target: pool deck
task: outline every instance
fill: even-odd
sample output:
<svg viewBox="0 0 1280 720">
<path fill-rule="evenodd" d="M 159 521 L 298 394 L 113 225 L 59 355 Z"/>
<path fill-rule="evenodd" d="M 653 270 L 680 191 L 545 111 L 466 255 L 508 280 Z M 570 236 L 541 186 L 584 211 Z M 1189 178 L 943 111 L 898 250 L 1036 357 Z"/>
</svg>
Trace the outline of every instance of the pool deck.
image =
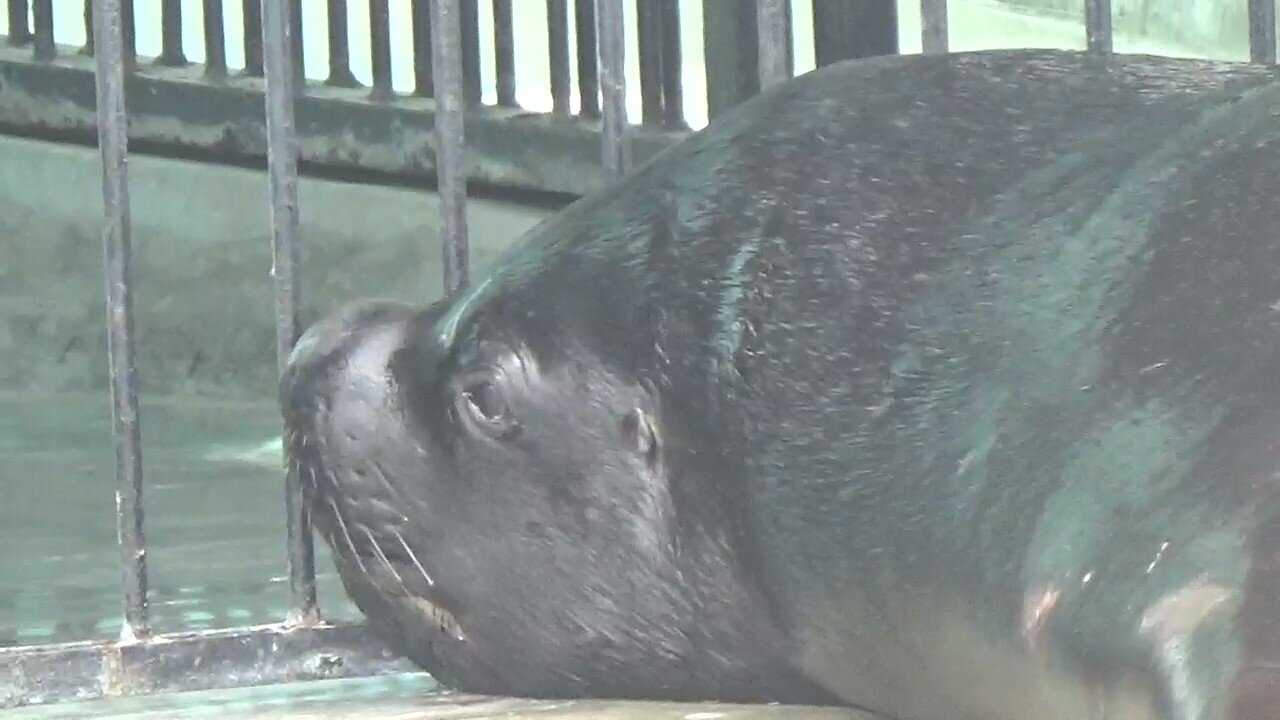
<svg viewBox="0 0 1280 720">
<path fill-rule="evenodd" d="M 874 720 L 874 716 L 848 709 L 774 705 L 741 705 L 701 703 L 615 702 L 584 700 L 532 700 L 500 698 L 442 692 L 424 675 L 406 675 L 346 680 L 322 681 L 241 689 L 192 692 L 31 707 L 0 713 L 0 717 L 39 720 L 82 718 L 86 720 L 162 718 L 196 718 L 215 717 L 233 720 L 332 720 L 352 718 L 367 720 L 430 720 L 535 719 L 539 720 L 651 718 L 655 720 L 733 720 L 816 719 Z"/>
</svg>

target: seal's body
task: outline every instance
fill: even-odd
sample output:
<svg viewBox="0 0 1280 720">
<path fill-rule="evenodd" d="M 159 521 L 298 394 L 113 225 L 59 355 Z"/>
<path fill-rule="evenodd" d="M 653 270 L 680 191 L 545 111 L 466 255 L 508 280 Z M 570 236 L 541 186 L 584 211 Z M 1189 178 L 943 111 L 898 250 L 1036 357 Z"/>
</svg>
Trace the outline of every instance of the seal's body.
<svg viewBox="0 0 1280 720">
<path fill-rule="evenodd" d="M 1024 51 L 885 58 L 834 65 L 767 91 L 600 193 L 577 202 L 532 231 L 493 271 L 456 299 L 419 310 L 389 303 L 361 303 L 314 327 L 300 342 L 281 390 L 291 450 L 351 597 L 397 647 L 443 680 L 470 691 L 506 694 L 844 703 L 907 718 L 1260 718 L 1280 715 L 1280 202 L 1280 78 L 1274 68 L 1152 58 Z"/>
</svg>

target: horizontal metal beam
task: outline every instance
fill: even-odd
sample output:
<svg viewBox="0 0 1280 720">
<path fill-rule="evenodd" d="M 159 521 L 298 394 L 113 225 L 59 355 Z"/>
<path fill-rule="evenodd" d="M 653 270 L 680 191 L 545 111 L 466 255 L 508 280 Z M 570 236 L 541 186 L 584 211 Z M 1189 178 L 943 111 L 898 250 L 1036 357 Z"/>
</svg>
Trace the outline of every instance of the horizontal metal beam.
<svg viewBox="0 0 1280 720">
<path fill-rule="evenodd" d="M 215 83 L 204 81 L 204 67 L 169 68 L 142 63 L 125 81 L 130 113 L 129 142 L 174 149 L 207 151 L 231 160 L 265 161 L 267 148 L 262 79 L 239 76 Z M 325 167 L 390 173 L 428 182 L 435 182 L 434 102 L 428 98 L 401 96 L 391 102 L 371 101 L 364 89 L 311 85 L 295 104 L 301 162 Z M 601 161 L 600 121 L 486 106 L 467 113 L 464 130 L 468 145 L 465 168 L 468 181 L 489 186 L 580 195 L 608 184 Z M 0 132 L 42 132 L 90 143 L 96 135 L 93 60 L 62 51 L 53 63 L 32 62 L 29 50 L 0 47 Z M 633 162 L 639 163 L 686 135 L 688 131 L 634 126 L 627 131 Z"/>
<path fill-rule="evenodd" d="M 0 709 L 62 701 L 263 685 L 297 681 L 346 678 L 420 671 L 387 648 L 361 624 L 298 626 L 273 625 L 153 636 L 145 640 L 129 642 L 81 642 L 0 649 L 0 688 Z"/>
</svg>

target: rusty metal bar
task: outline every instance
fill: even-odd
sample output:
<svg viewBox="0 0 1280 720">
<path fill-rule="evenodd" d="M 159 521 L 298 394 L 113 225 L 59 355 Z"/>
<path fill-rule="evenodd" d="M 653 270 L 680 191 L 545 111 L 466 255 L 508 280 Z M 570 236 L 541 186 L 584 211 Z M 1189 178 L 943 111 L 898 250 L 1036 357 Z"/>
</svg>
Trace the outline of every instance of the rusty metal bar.
<svg viewBox="0 0 1280 720">
<path fill-rule="evenodd" d="M 580 105 L 579 113 L 583 118 L 600 118 L 600 88 L 598 75 L 595 0 L 575 0 L 575 27 L 576 33 L 578 78 Z"/>
<path fill-rule="evenodd" d="M 432 8 L 433 0 L 411 0 L 414 74 L 414 94 L 424 97 L 432 97 L 434 93 L 432 36 L 433 35 Z"/>
<path fill-rule="evenodd" d="M 567 0 L 546 0 L 546 17 L 548 29 L 549 68 L 550 87 L 552 98 L 552 113 L 559 115 L 567 115 L 570 111 L 570 70 L 568 24 L 568 7 Z"/>
<path fill-rule="evenodd" d="M 350 66 L 349 31 L 347 0 L 327 0 L 329 75 L 326 81 L 328 85 L 340 87 L 353 87 L 358 85 Z"/>
<path fill-rule="evenodd" d="M 223 0 L 202 0 L 203 22 L 203 35 L 205 51 L 205 71 L 207 76 L 213 78 L 224 78 L 227 74 L 227 68 L 225 44 L 225 26 Z"/>
<path fill-rule="evenodd" d="M 948 52 L 949 46 L 948 9 L 947 0 L 921 0 L 922 40 L 922 51 L 927 54 L 942 54 Z"/>
<path fill-rule="evenodd" d="M 513 107 L 517 106 L 514 49 L 514 31 L 512 5 L 512 0 L 493 0 L 495 65 L 497 104 L 504 107 Z"/>
<path fill-rule="evenodd" d="M 300 332 L 301 281 L 299 275 L 300 258 L 299 209 L 297 164 L 298 148 L 294 112 L 297 74 L 294 68 L 295 58 L 290 40 L 300 29 L 295 25 L 290 0 L 263 0 L 261 20 L 264 68 L 266 83 L 265 103 L 272 245 L 278 368 L 283 371 Z M 301 483 L 294 466 L 286 472 L 286 538 L 290 593 L 289 623 L 306 625 L 318 622 L 313 544 L 310 517 L 303 500 Z"/>
<path fill-rule="evenodd" d="M 469 285 L 469 247 L 466 217 L 466 200 L 467 184 L 464 172 L 465 121 L 464 73 L 463 0 L 434 0 L 432 18 L 433 80 L 436 91 L 437 113 L 435 120 L 438 189 L 442 206 L 442 222 L 441 231 L 444 273 L 443 280 L 446 297 L 455 295 Z"/>
<path fill-rule="evenodd" d="M 121 554 L 125 620 L 121 636 L 127 640 L 150 636 L 144 523 L 142 455 L 138 397 L 139 385 L 134 346 L 133 292 L 130 203 L 127 179 L 127 114 L 125 101 L 122 14 L 121 0 L 96 0 L 94 4 L 95 38 L 95 85 L 98 145 L 100 149 L 104 211 L 103 237 L 107 315 L 107 339 L 117 490 L 116 508 L 118 539 Z"/>
<path fill-rule="evenodd" d="M 161 12 L 162 51 L 158 60 L 160 64 L 172 66 L 180 66 L 188 64 L 183 47 L 182 30 L 182 0 L 162 0 Z"/>
<path fill-rule="evenodd" d="M 1248 21 L 1250 56 L 1251 62 L 1274 65 L 1277 61 L 1277 48 L 1276 25 L 1277 19 L 1276 0 L 1248 0 Z"/>
<path fill-rule="evenodd" d="M 793 64 L 791 56 L 790 8 L 787 0 L 756 0 L 758 41 L 758 71 L 762 90 L 790 78 L 793 73 Z"/>
<path fill-rule="evenodd" d="M 626 170 L 630 154 L 626 143 L 627 115 L 625 91 L 625 45 L 623 0 L 597 0 L 597 17 L 600 77 L 603 98 L 602 109 L 603 136 L 602 141 L 603 166 L 607 177 L 611 182 L 621 178 Z"/>
<path fill-rule="evenodd" d="M 8 26 L 9 30 L 7 40 L 10 46 L 22 46 L 31 41 L 32 37 L 29 14 L 28 0 L 8 0 L 7 7 Z"/>
<path fill-rule="evenodd" d="M 33 56 L 35 60 L 43 62 L 52 61 L 56 56 L 56 48 L 54 38 L 54 22 L 52 8 L 52 0 L 33 0 L 32 7 L 32 19 L 34 28 L 33 41 Z"/>
<path fill-rule="evenodd" d="M 1089 51 L 1104 54 L 1113 52 L 1113 29 L 1111 0 L 1084 0 L 1085 10 L 1086 42 Z"/>
<path fill-rule="evenodd" d="M 390 22 L 388 0 L 369 0 L 371 63 L 373 82 L 371 95 L 374 100 L 385 101 L 391 99 L 394 95 L 392 80 L 390 37 Z"/>
<path fill-rule="evenodd" d="M 243 18 L 243 37 L 245 60 L 244 74 L 253 77 L 263 77 L 263 40 L 261 19 L 262 13 L 262 0 L 242 0 Z"/>
</svg>

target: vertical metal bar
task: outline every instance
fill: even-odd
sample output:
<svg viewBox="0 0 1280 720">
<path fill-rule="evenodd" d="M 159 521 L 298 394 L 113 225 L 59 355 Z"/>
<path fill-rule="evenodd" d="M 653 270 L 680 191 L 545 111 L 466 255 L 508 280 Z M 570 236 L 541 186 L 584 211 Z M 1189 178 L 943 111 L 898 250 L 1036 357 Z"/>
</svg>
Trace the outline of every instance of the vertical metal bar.
<svg viewBox="0 0 1280 720">
<path fill-rule="evenodd" d="M 684 125 L 682 62 L 682 54 L 678 0 L 662 0 L 659 6 L 661 23 L 662 76 L 664 123 L 669 127 L 680 127 Z"/>
<path fill-rule="evenodd" d="M 373 81 L 371 96 L 377 100 L 390 100 L 393 95 L 390 42 L 390 25 L 388 0 L 369 0 L 371 55 L 371 62 Z"/>
<path fill-rule="evenodd" d="M 92 56 L 94 51 L 94 36 L 93 27 L 94 21 L 92 0 L 83 0 L 83 23 L 86 36 L 86 41 L 80 52 L 83 55 Z M 17 0 L 10 0 L 11 4 Z"/>
<path fill-rule="evenodd" d="M 575 0 L 575 20 L 576 26 L 578 79 L 580 103 L 580 113 L 583 117 L 595 118 L 600 116 L 600 91 L 598 73 L 595 4 L 595 0 Z"/>
<path fill-rule="evenodd" d="M 815 60 L 816 66 L 821 67 L 848 59 L 895 54 L 899 53 L 896 0 L 866 0 L 851 3 L 844 0 L 812 0 Z M 939 4 L 939 0 L 922 0 L 922 13 L 926 4 Z"/>
<path fill-rule="evenodd" d="M 295 80 L 292 36 L 301 29 L 293 23 L 290 0 L 263 0 L 261 18 L 264 69 L 266 82 L 265 107 L 267 130 L 270 203 L 278 367 L 283 371 L 300 329 L 301 285 L 298 272 L 300 263 L 299 204 L 297 181 L 297 140 L 294 120 Z M 290 608 L 288 622 L 295 624 L 309 624 L 320 620 L 316 600 L 314 551 L 309 513 L 303 501 L 301 484 L 296 469 L 290 468 L 286 474 L 287 555 L 290 584 Z"/>
<path fill-rule="evenodd" d="M 52 61 L 56 55 L 56 48 L 54 38 L 52 0 L 34 0 L 32 8 L 32 17 L 34 28 L 33 56 L 35 60 L 45 62 Z"/>
<path fill-rule="evenodd" d="M 790 30 L 790 8 L 787 0 L 756 0 L 759 50 L 759 70 L 760 84 L 763 89 L 791 78 L 793 65 L 791 55 Z"/>
<path fill-rule="evenodd" d="M 1248 0 L 1250 58 L 1252 62 L 1266 64 L 1275 64 L 1277 60 L 1277 50 L 1276 25 L 1277 19 L 1276 0 Z"/>
<path fill-rule="evenodd" d="M 289 3 L 290 17 L 290 33 L 292 57 L 292 68 L 294 72 L 294 81 L 293 90 L 296 96 L 304 93 L 306 85 L 304 55 L 304 29 L 302 5 L 303 0 L 293 0 Z"/>
<path fill-rule="evenodd" d="M 347 6 L 347 0 L 327 0 L 329 67 L 329 75 L 325 84 L 341 87 L 354 87 L 357 82 L 350 68 L 349 29 Z"/>
<path fill-rule="evenodd" d="M 512 6 L 512 0 L 493 0 L 495 65 L 497 104 L 504 107 L 516 107 L 516 90 L 514 50 L 514 30 Z"/>
<path fill-rule="evenodd" d="M 758 92 L 760 87 L 758 68 L 759 47 L 756 9 L 750 2 L 703 2 L 703 30 L 708 116 L 713 118 Z"/>
<path fill-rule="evenodd" d="M 205 71 L 207 76 L 211 78 L 226 78 L 227 70 L 225 42 L 225 25 L 223 9 L 223 0 L 203 0 L 202 6 L 203 16 L 203 37 L 205 49 Z"/>
<path fill-rule="evenodd" d="M 182 34 L 182 9 L 181 0 L 162 0 L 161 12 L 162 51 L 158 60 L 161 65 L 180 66 L 187 64 L 183 47 Z"/>
<path fill-rule="evenodd" d="M 597 0 L 598 34 L 600 77 L 603 98 L 602 127 L 603 132 L 602 143 L 603 165 L 606 177 L 612 183 L 623 176 L 629 163 L 629 151 L 626 140 L 627 113 L 625 91 L 625 45 L 623 0 Z"/>
<path fill-rule="evenodd" d="M 1097 53 L 1113 53 L 1113 38 L 1111 0 L 1084 0 L 1085 10 L 1086 42 L 1088 50 Z"/>
<path fill-rule="evenodd" d="M 8 0 L 7 14 L 9 31 L 8 36 L 8 43 L 12 46 L 21 46 L 31 41 L 32 37 L 29 14 L 28 0 Z"/>
<path fill-rule="evenodd" d="M 129 70 L 135 67 L 137 62 L 136 39 L 136 25 L 134 0 L 123 0 L 121 4 L 123 29 L 123 46 L 122 53 L 125 63 L 125 69 Z"/>
<path fill-rule="evenodd" d="M 150 634 L 142 484 L 142 470 L 137 371 L 134 350 L 132 299 L 131 217 L 127 177 L 127 119 L 125 101 L 122 14 L 121 0 L 95 0 L 93 11 L 96 37 L 95 68 L 96 109 L 105 217 L 103 230 L 108 354 L 117 483 L 117 531 L 121 556 L 125 619 L 123 638 L 143 638 Z"/>
<path fill-rule="evenodd" d="M 922 42 L 922 51 L 927 54 L 943 54 L 949 51 L 949 25 L 947 0 L 921 0 Z M 895 32 L 895 46 L 896 44 L 896 30 Z"/>
<path fill-rule="evenodd" d="M 465 111 L 463 45 L 463 0 L 434 0 L 432 21 L 433 77 L 436 96 L 437 179 L 442 206 L 442 226 L 443 280 L 446 297 L 455 295 L 469 284 L 469 242 L 466 218 L 466 179 L 463 165 L 465 145 L 464 118 Z"/>
<path fill-rule="evenodd" d="M 432 0 L 411 0 L 412 21 L 414 76 L 415 80 L 414 93 L 424 97 L 432 97 L 434 93 L 433 64 L 432 19 Z"/>
<path fill-rule="evenodd" d="M 567 0 L 546 0 L 546 15 L 548 32 L 550 84 L 553 108 L 552 113 L 566 116 L 570 111 L 570 70 L 568 24 L 568 9 Z"/>
<path fill-rule="evenodd" d="M 245 60 L 245 74 L 252 77 L 263 77 L 263 33 L 261 21 L 262 15 L 262 0 L 242 0 L 243 16 L 243 36 Z"/>
<path fill-rule="evenodd" d="M 642 122 L 656 124 L 661 123 L 663 115 L 663 105 L 662 86 L 663 82 L 661 18 L 659 3 L 654 0 L 636 0 L 637 37 L 639 58 L 639 78 L 640 86 Z"/>
<path fill-rule="evenodd" d="M 479 105 L 482 98 L 482 83 L 480 67 L 478 0 L 459 0 L 459 13 L 461 37 L 461 54 L 464 100 L 471 106 Z"/>
</svg>

